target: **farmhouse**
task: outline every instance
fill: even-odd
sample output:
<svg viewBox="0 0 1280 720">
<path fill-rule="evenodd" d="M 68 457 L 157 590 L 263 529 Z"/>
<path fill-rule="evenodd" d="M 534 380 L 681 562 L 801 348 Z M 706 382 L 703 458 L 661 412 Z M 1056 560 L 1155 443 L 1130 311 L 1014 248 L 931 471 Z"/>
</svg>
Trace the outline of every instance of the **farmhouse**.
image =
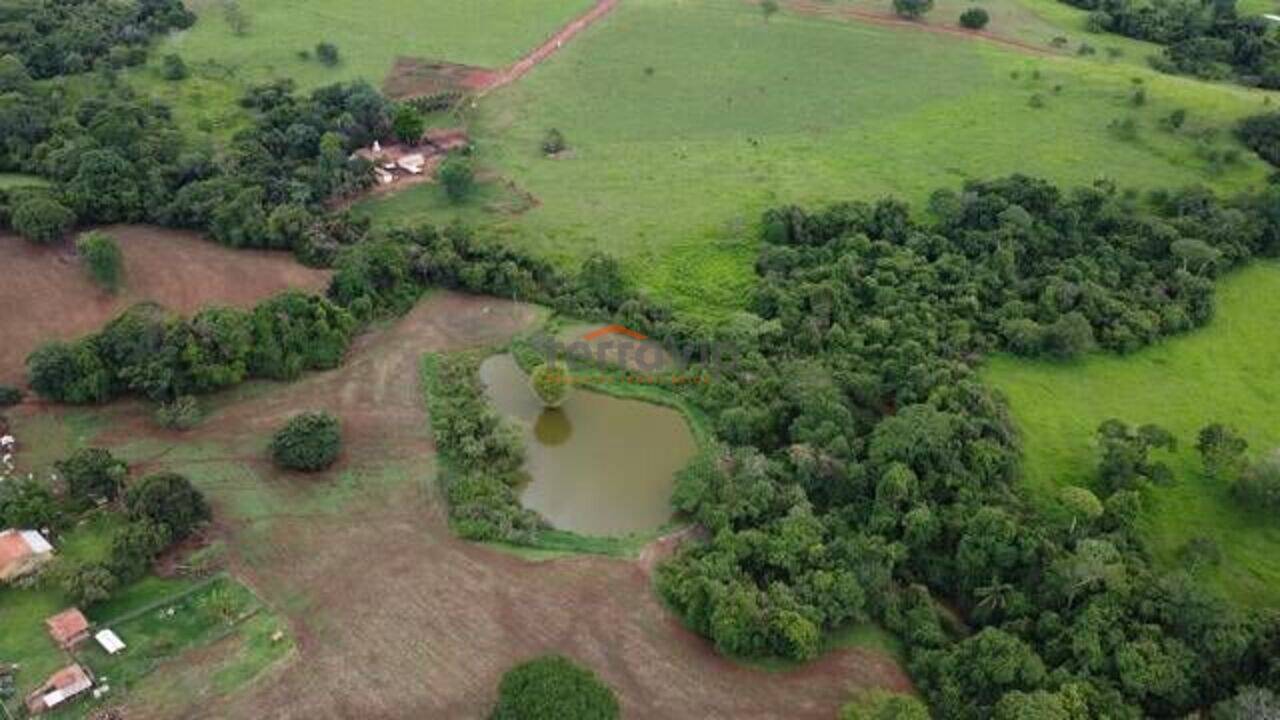
<svg viewBox="0 0 1280 720">
<path fill-rule="evenodd" d="M 89 623 L 86 617 L 76 608 L 70 608 L 47 619 L 45 623 L 50 635 L 59 646 L 68 650 L 88 638 Z"/>
<path fill-rule="evenodd" d="M 92 675 L 84 668 L 78 664 L 73 664 L 58 671 L 26 698 L 26 705 L 29 713 L 34 715 L 56 708 L 73 698 L 85 692 L 92 687 Z"/>
<path fill-rule="evenodd" d="M 53 548 L 40 532 L 35 530 L 20 530 L 11 529 L 0 532 L 0 582 L 7 582 L 35 571 L 53 558 Z"/>
<path fill-rule="evenodd" d="M 416 145 L 374 142 L 370 147 L 357 149 L 350 157 L 366 160 L 373 165 L 373 173 L 378 185 L 387 186 L 410 177 L 429 177 L 448 153 L 468 146 L 470 142 L 467 132 L 459 128 L 448 129 L 432 129 L 425 132 Z"/>
</svg>

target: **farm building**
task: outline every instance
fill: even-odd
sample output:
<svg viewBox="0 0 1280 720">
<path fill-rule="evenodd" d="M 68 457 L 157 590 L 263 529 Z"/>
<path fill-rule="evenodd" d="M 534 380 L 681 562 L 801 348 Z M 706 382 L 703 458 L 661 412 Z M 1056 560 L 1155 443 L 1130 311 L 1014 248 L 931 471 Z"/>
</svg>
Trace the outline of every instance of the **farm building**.
<svg viewBox="0 0 1280 720">
<path fill-rule="evenodd" d="M 39 531 L 10 529 L 0 532 L 0 582 L 7 582 L 35 571 L 53 558 L 53 548 Z"/>
<path fill-rule="evenodd" d="M 110 655 L 114 655 L 126 649 L 126 645 L 112 629 L 104 629 L 95 634 L 94 638 L 103 649 L 106 652 Z"/>
<path fill-rule="evenodd" d="M 73 664 L 54 673 L 49 679 L 26 698 L 26 705 L 29 713 L 34 715 L 56 708 L 93 687 L 92 675 L 84 668 L 78 664 Z"/>
<path fill-rule="evenodd" d="M 465 148 L 471 143 L 466 130 L 455 128 L 451 129 L 432 129 L 425 132 L 416 145 L 374 142 L 369 148 L 360 148 L 353 152 L 349 159 L 363 159 L 373 165 L 373 172 L 379 185 L 390 185 L 406 177 L 430 175 L 449 152 Z"/>
<path fill-rule="evenodd" d="M 45 623 L 50 635 L 58 645 L 64 649 L 70 649 L 89 637 L 89 623 L 86 617 L 76 608 L 71 608 L 46 619 Z"/>
</svg>

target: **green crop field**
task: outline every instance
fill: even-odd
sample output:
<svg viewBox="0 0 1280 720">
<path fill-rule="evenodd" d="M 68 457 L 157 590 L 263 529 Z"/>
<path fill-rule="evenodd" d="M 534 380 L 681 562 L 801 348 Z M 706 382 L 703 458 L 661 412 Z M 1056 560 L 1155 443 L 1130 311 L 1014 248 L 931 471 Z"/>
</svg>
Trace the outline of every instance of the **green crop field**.
<svg viewBox="0 0 1280 720">
<path fill-rule="evenodd" d="M 483 99 L 473 113 L 481 168 L 535 196 L 539 205 L 524 213 L 487 212 L 473 206 L 461 212 L 469 220 L 479 211 L 498 232 L 568 263 L 597 248 L 623 257 L 643 285 L 690 311 L 712 316 L 741 304 L 754 254 L 753 231 L 758 213 L 769 206 L 897 195 L 920 203 L 937 187 L 957 187 L 964 179 L 1023 172 L 1067 183 L 1088 183 L 1104 175 L 1126 186 L 1146 187 L 1201 183 L 1232 191 L 1259 183 L 1267 171 L 1251 156 L 1227 168 L 1214 168 L 1201 156 L 1200 132 L 1215 136 L 1214 147 L 1238 147 L 1226 130 L 1236 118 L 1262 108 L 1263 95 L 1236 87 L 1206 84 L 1097 59 L 1027 55 L 974 40 L 782 12 L 766 22 L 758 8 L 733 0 L 636 0 L 627 2 L 524 79 Z M 436 186 L 420 186 L 361 208 L 380 222 L 452 218 Z M 549 128 L 561 129 L 570 151 L 554 160 L 540 155 L 539 140 Z M 1158 130 L 1159 119 L 1182 107 L 1192 118 L 1179 134 Z M 1130 117 L 1138 124 L 1137 139 L 1122 139 L 1107 126 Z M 1135 77 L 1141 79 L 1148 101 L 1139 107 L 1129 101 Z"/>
<path fill-rule="evenodd" d="M 1280 530 L 1269 513 L 1244 509 L 1232 499 L 1224 486 L 1204 477 L 1194 445 L 1199 428 L 1217 420 L 1236 426 L 1249 441 L 1254 454 L 1280 446 L 1280 429 L 1274 421 L 1280 390 L 1280 264 L 1261 264 L 1237 273 L 1220 283 L 1216 318 L 1206 328 L 1126 357 L 1098 355 L 1070 364 L 1025 361 L 1004 357 L 992 361 L 985 370 L 987 380 L 1006 394 L 1024 438 L 1026 481 L 1035 492 L 1045 492 L 1060 484 L 1088 485 L 1097 464 L 1093 435 L 1100 422 L 1113 417 L 1135 424 L 1156 423 L 1176 434 L 1180 448 L 1169 460 L 1178 477 L 1177 486 L 1147 492 L 1144 522 L 1153 552 L 1165 563 L 1174 564 L 1177 551 L 1191 538 L 1204 537 L 1217 541 L 1225 557 L 1220 567 L 1208 571 L 1207 579 L 1229 595 L 1251 605 L 1275 604 L 1280 598 Z"/>
</svg>

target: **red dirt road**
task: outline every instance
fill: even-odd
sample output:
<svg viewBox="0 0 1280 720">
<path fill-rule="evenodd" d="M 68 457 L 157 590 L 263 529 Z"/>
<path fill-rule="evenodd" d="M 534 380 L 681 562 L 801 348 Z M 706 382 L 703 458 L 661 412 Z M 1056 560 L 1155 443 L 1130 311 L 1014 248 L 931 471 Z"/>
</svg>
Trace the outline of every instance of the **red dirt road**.
<svg viewBox="0 0 1280 720">
<path fill-rule="evenodd" d="M 0 383 L 19 384 L 25 382 L 25 359 L 39 344 L 56 339 L 72 339 L 93 331 L 134 303 L 151 300 L 180 313 L 190 313 L 211 304 L 247 307 L 266 297 L 291 287 L 316 292 L 327 285 L 329 272 L 304 268 L 288 254 L 226 248 L 192 233 L 142 226 L 116 226 L 102 229 L 117 239 L 125 258 L 125 285 L 119 295 L 111 295 L 94 284 L 70 246 L 42 247 L 14 235 L 0 235 Z"/>
<path fill-rule="evenodd" d="M 535 309 L 496 299 L 437 292 L 396 323 L 362 336 L 344 366 L 288 384 L 254 383 L 214 399 L 210 415 L 199 428 L 182 435 L 156 430 L 141 404 L 119 403 L 106 408 L 108 429 L 89 443 L 126 446 L 146 436 L 166 443 L 219 449 L 228 472 L 199 474 L 229 551 L 230 567 L 288 620 L 300 650 L 266 676 L 228 697 L 211 699 L 173 690 L 203 661 L 214 674 L 221 653 L 190 654 L 152 676 L 163 687 L 134 696 L 129 718 L 480 718 L 488 715 L 503 671 L 521 661 L 546 652 L 564 653 L 590 666 L 617 690 L 625 718 L 830 718 L 854 688 L 875 685 L 909 690 L 911 681 L 891 659 L 869 650 L 839 650 L 791 672 L 770 672 L 742 666 L 717 654 L 708 642 L 686 630 L 655 596 L 647 570 L 678 538 L 658 541 L 635 560 L 579 556 L 536 562 L 454 538 L 430 479 L 434 462 L 417 370 L 422 353 L 499 343 L 534 322 Z M 343 421 L 345 451 L 338 469 L 319 476 L 280 475 L 254 453 L 268 432 L 294 411 L 317 407 L 329 409 Z M 184 465 L 161 453 L 133 471 L 184 470 Z M 27 406 L 16 417 L 20 438 L 23 419 L 38 409 Z M 353 482 L 357 490 L 344 496 L 341 486 Z"/>
<path fill-rule="evenodd" d="M 539 64 L 561 49 L 563 45 L 592 24 L 609 13 L 616 7 L 620 0 L 598 0 L 592 8 L 566 25 L 545 42 L 517 61 L 498 72 L 479 93 L 482 95 L 518 80 Z"/>
</svg>

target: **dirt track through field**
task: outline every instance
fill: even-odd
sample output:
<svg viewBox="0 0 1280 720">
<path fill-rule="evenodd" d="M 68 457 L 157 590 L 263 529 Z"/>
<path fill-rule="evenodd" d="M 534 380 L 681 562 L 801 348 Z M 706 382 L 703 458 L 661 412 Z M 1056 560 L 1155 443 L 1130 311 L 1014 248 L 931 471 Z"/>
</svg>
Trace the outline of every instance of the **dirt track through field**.
<svg viewBox="0 0 1280 720">
<path fill-rule="evenodd" d="M 588 11 L 571 21 L 541 45 L 514 63 L 501 70 L 490 78 L 479 94 L 483 95 L 516 81 L 560 49 L 575 36 L 612 11 L 621 0 L 598 0 Z"/>
<path fill-rule="evenodd" d="M 980 40 L 1022 52 L 1045 56 L 1057 56 L 1062 54 L 1050 49 L 983 30 L 969 30 L 957 27 L 933 25 L 924 20 L 910 20 L 886 13 L 879 13 L 855 7 L 827 4 L 810 0 L 784 0 L 783 7 L 787 10 L 802 14 L 859 21 L 882 26 L 914 30 L 972 40 Z M 747 0 L 754 4 L 757 0 Z"/>
<path fill-rule="evenodd" d="M 124 255 L 125 269 L 124 288 L 114 296 L 94 284 L 69 244 L 50 247 L 37 245 L 14 235 L 0 235 L 0 383 L 20 384 L 25 381 L 25 357 L 43 342 L 72 339 L 96 330 L 129 306 L 148 299 L 180 313 L 190 313 L 212 304 L 249 307 L 266 297 L 289 288 L 316 291 L 326 287 L 330 273 L 301 266 L 287 253 L 229 249 L 192 233 L 145 226 L 115 226 L 102 229 L 117 240 Z"/>
<path fill-rule="evenodd" d="M 709 643 L 686 630 L 653 593 L 649 572 L 659 557 L 671 551 L 678 537 L 657 541 L 635 560 L 579 556 L 536 562 L 455 538 L 429 481 L 434 455 L 419 385 L 419 361 L 424 352 L 497 344 L 535 321 L 535 309 L 492 298 L 438 292 L 393 325 L 362 336 L 344 366 L 288 384 L 256 383 L 214 399 L 210 415 L 198 429 L 183 435 L 157 430 L 140 404 L 120 403 L 104 410 L 111 418 L 93 444 L 124 445 L 148 437 L 166 444 L 222 448 L 233 480 L 206 479 L 204 488 L 214 505 L 217 526 L 229 549 L 232 570 L 288 619 L 300 651 L 231 698 L 190 698 L 191 707 L 173 708 L 171 691 L 163 705 L 131 707 L 130 718 L 483 718 L 492 706 L 501 674 L 513 664 L 545 652 L 565 653 L 594 668 L 618 693 L 625 718 L 832 718 L 853 688 L 871 685 L 908 689 L 911 681 L 890 658 L 868 650 L 839 650 L 790 672 L 770 672 L 744 667 L 717 654 Z M 337 471 L 317 477 L 278 474 L 250 453 L 288 414 L 319 406 L 338 414 L 344 426 L 344 454 Z M 336 486 L 340 473 L 390 467 L 397 481 L 363 488 L 338 508 L 317 511 L 313 502 Z M 288 496 L 270 507 L 247 507 L 239 492 L 259 493 L 263 483 Z M 135 473 L 185 467 L 175 454 L 162 452 L 133 468 Z M 182 678 L 202 656 L 179 657 Z M 155 677 L 162 683 L 170 671 L 161 667 Z M 38 409 L 26 406 L 16 421 Z"/>
</svg>

